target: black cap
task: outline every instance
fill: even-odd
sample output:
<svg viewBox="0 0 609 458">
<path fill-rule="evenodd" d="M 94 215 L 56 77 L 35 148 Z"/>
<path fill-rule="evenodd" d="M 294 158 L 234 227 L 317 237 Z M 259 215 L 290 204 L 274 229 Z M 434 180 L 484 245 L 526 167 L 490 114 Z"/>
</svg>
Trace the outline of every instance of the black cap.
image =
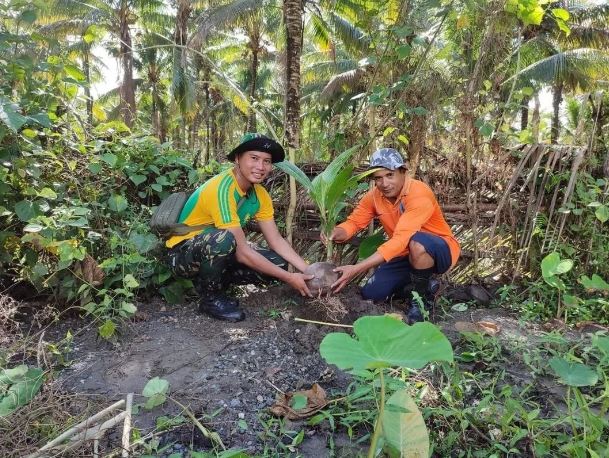
<svg viewBox="0 0 609 458">
<path fill-rule="evenodd" d="M 265 152 L 271 154 L 271 159 L 272 163 L 282 162 L 285 158 L 285 152 L 282 146 L 274 140 L 264 135 L 257 133 L 246 133 L 241 139 L 240 144 L 231 151 L 227 156 L 230 161 L 234 160 L 235 156 L 248 151 L 256 151 Z"/>
</svg>

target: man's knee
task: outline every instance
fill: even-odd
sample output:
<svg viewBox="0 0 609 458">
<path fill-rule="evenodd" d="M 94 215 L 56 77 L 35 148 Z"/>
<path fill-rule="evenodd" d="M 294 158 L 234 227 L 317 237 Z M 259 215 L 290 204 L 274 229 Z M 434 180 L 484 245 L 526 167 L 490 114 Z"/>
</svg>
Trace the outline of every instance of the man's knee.
<svg viewBox="0 0 609 458">
<path fill-rule="evenodd" d="M 433 259 L 427 252 L 424 245 L 411 239 L 409 243 L 409 261 L 411 265 L 414 269 L 423 269 L 430 268 L 434 263 Z"/>
</svg>

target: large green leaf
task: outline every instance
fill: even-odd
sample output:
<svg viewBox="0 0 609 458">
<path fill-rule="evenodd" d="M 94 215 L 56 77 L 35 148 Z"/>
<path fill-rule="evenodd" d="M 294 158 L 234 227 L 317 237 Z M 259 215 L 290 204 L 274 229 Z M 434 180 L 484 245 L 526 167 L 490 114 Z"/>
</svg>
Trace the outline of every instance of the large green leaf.
<svg viewBox="0 0 609 458">
<path fill-rule="evenodd" d="M 23 200 L 15 204 L 14 210 L 17 216 L 21 221 L 25 222 L 29 222 L 34 217 L 39 215 L 38 206 L 32 202 Z"/>
<path fill-rule="evenodd" d="M 353 171 L 353 167 L 348 164 L 328 185 L 327 190 L 324 196 L 325 206 L 327 211 L 331 211 L 341 198 L 344 198 L 345 191 L 350 187 L 355 185 L 356 183 L 352 182 L 351 178 Z"/>
<path fill-rule="evenodd" d="M 364 259 L 370 256 L 375 253 L 379 246 L 385 241 L 383 233 L 379 232 L 363 239 L 359 246 L 358 251 L 358 259 Z"/>
<path fill-rule="evenodd" d="M 166 399 L 166 394 L 169 388 L 169 383 L 167 380 L 157 377 L 152 378 L 154 379 L 149 380 L 144 388 L 142 393 L 147 399 L 145 406 L 147 409 L 151 409 L 155 407 L 164 403 Z"/>
<path fill-rule="evenodd" d="M 422 415 L 416 404 L 409 395 L 406 390 L 401 390 L 394 393 L 388 400 L 381 419 L 382 425 L 382 433 L 387 443 L 398 451 L 398 456 L 427 458 L 429 455 L 429 438 L 427 429 Z"/>
<path fill-rule="evenodd" d="M 366 316 L 357 320 L 354 324 L 355 339 L 344 333 L 330 333 L 322 341 L 320 348 L 321 355 L 328 363 L 333 364 L 344 370 L 358 370 L 388 367 L 405 367 L 418 369 L 432 361 L 453 361 L 453 351 L 450 343 L 439 329 L 429 322 L 419 323 L 409 326 L 400 320 L 389 316 Z"/>
<path fill-rule="evenodd" d="M 594 386 L 598 381 L 598 374 L 590 367 L 580 363 L 568 361 L 562 358 L 555 357 L 550 360 L 549 364 L 564 384 L 571 386 Z"/>
<path fill-rule="evenodd" d="M 44 370 L 37 368 L 30 368 L 23 374 L 23 367 L 17 367 L 17 372 L 21 375 L 15 376 L 16 372 L 12 372 L 12 382 L 4 393 L 0 395 L 0 417 L 8 415 L 20 407 L 28 404 L 39 391 L 44 379 Z M 11 379 L 11 376 L 7 376 L 7 371 L 3 371 L 3 375 Z"/>
<path fill-rule="evenodd" d="M 588 290 L 609 291 L 609 285 L 606 281 L 596 274 L 593 274 L 591 278 L 585 275 L 583 275 L 579 278 L 579 282 Z"/>
<path fill-rule="evenodd" d="M 108 200 L 108 207 L 113 211 L 119 213 L 123 211 L 128 207 L 128 203 L 126 199 L 121 195 L 117 194 L 113 194 Z"/>
<path fill-rule="evenodd" d="M 568 272 L 573 266 L 573 261 L 569 259 L 561 260 L 559 254 L 556 252 L 552 252 L 543 259 L 541 263 L 542 273 L 543 277 L 550 277 L 555 275 L 559 275 Z"/>
<path fill-rule="evenodd" d="M 16 104 L 13 103 L 9 100 L 3 97 L 0 97 L 0 120 L 4 122 L 9 129 L 16 133 L 26 122 L 27 118 L 18 112 L 19 108 Z"/>
<path fill-rule="evenodd" d="M 314 189 L 320 189 L 330 184 L 351 159 L 354 153 L 358 151 L 361 145 L 356 145 L 346 150 L 339 155 L 326 167 L 324 171 L 315 177 L 312 183 Z"/>
<path fill-rule="evenodd" d="M 598 220 L 604 223 L 609 220 L 609 208 L 605 205 L 601 205 L 596 209 L 595 214 Z"/>
<path fill-rule="evenodd" d="M 311 181 L 307 176 L 302 170 L 292 163 L 288 161 L 281 161 L 283 162 L 276 163 L 275 166 L 290 176 L 291 176 L 299 183 L 308 191 L 310 192 L 312 186 Z"/>
</svg>

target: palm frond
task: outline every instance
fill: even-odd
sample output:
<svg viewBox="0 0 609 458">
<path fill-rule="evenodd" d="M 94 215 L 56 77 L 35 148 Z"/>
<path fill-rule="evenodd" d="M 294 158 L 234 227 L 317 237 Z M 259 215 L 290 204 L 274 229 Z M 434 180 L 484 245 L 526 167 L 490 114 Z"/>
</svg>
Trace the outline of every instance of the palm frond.
<svg viewBox="0 0 609 458">
<path fill-rule="evenodd" d="M 361 82 L 366 73 L 366 68 L 358 68 L 351 70 L 333 76 L 323 89 L 320 95 L 320 99 L 324 101 L 335 97 L 338 93 L 346 88 L 352 88 Z"/>
<path fill-rule="evenodd" d="M 609 49 L 609 29 L 607 28 L 573 25 L 570 27 L 571 33 L 562 40 L 570 47 L 575 48 L 590 48 Z"/>
<path fill-rule="evenodd" d="M 510 82 L 514 78 L 529 82 L 552 84 L 557 81 L 561 81 L 572 87 L 579 87 L 586 90 L 598 79 L 605 78 L 609 70 L 609 53 L 595 49 L 585 48 L 569 50 L 552 55 L 528 66 L 506 80 L 503 84 Z"/>
<path fill-rule="evenodd" d="M 200 43 L 204 42 L 207 38 L 212 29 L 220 27 L 225 25 L 264 6 L 264 2 L 256 0 L 233 0 L 232 2 L 207 10 L 195 20 L 197 27 L 189 41 L 194 41 Z"/>
<path fill-rule="evenodd" d="M 337 14 L 333 12 L 331 12 L 329 21 L 333 28 L 335 33 L 345 45 L 348 48 L 361 51 L 367 51 L 370 46 L 370 37 L 365 34 L 364 31 L 357 27 L 351 22 Z"/>
<path fill-rule="evenodd" d="M 584 5 L 574 8 L 569 8 L 571 24 L 583 24 L 585 23 L 600 27 L 605 26 L 609 26 L 609 3 L 605 2 L 606 3 L 591 6 L 589 5 Z"/>
<path fill-rule="evenodd" d="M 40 26 L 39 32 L 44 35 L 55 36 L 53 37 L 64 36 L 68 34 L 77 35 L 82 35 L 91 24 L 88 20 L 80 19 L 69 19 L 57 20 L 41 27 Z"/>
<path fill-rule="evenodd" d="M 331 49 L 332 40 L 331 33 L 328 26 L 324 20 L 318 15 L 312 15 L 310 20 L 307 25 L 309 26 L 310 31 L 309 36 L 311 36 L 313 42 L 321 49 L 326 52 Z"/>
<path fill-rule="evenodd" d="M 327 83 L 330 78 L 337 73 L 343 73 L 357 68 L 357 62 L 350 60 L 341 60 L 337 61 L 327 61 L 314 63 L 303 68 L 301 74 L 301 78 L 302 84 L 313 84 L 317 82 Z"/>
</svg>

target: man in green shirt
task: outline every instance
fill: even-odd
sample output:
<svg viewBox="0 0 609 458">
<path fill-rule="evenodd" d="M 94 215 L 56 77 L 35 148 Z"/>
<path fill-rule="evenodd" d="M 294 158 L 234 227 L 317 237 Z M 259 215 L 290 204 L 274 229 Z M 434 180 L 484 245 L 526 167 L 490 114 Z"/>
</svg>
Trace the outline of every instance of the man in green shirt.
<svg viewBox="0 0 609 458">
<path fill-rule="evenodd" d="M 233 168 L 214 176 L 197 189 L 188 199 L 177 222 L 192 226 L 207 225 L 205 229 L 169 238 L 165 244 L 169 249 L 170 267 L 175 274 L 191 278 L 200 297 L 199 311 L 216 318 L 231 321 L 242 321 L 245 317 L 236 299 L 228 297 L 225 292 L 230 284 L 265 284 L 275 279 L 288 283 L 303 296 L 312 296 L 304 281 L 313 277 L 302 274 L 308 265 L 294 250 L 280 234 L 274 220 L 272 201 L 267 191 L 261 184 L 271 171 L 273 163 L 284 161 L 285 154 L 282 146 L 273 140 L 260 134 L 246 134 L 238 145 L 226 157 L 235 163 Z M 251 219 L 256 220 L 270 249 L 265 249 L 253 246 L 247 241 L 242 227 Z M 286 271 L 288 263 L 300 272 L 293 273 Z"/>
</svg>

